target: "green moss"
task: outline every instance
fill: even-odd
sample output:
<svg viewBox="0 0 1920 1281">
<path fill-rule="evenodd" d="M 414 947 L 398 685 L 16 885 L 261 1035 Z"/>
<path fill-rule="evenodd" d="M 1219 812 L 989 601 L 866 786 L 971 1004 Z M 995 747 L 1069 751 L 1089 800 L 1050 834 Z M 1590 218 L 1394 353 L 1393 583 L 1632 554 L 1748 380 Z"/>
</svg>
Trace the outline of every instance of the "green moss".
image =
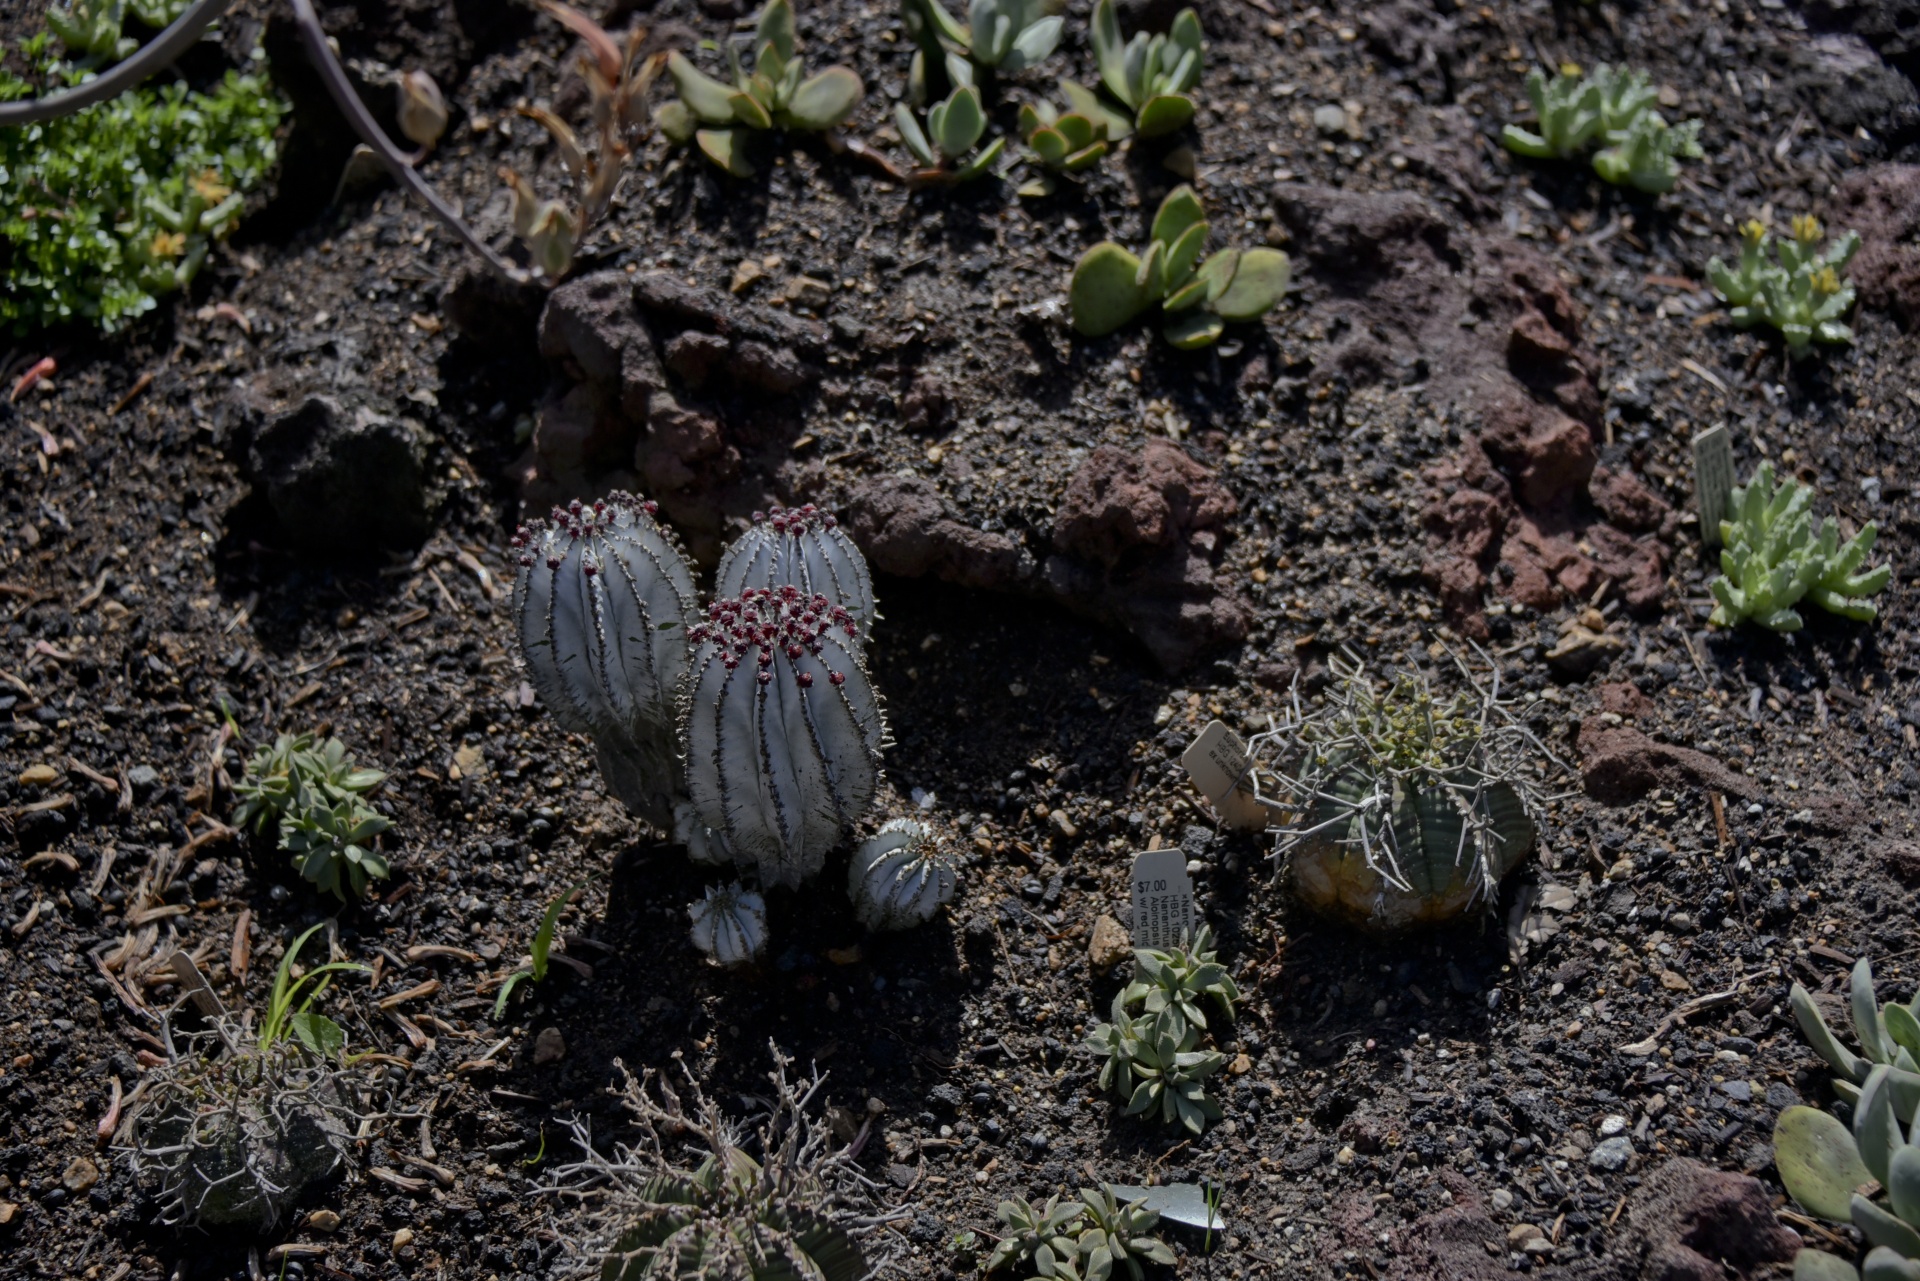
<svg viewBox="0 0 1920 1281">
<path fill-rule="evenodd" d="M 17 333 L 80 320 L 110 332 L 154 308 L 158 297 L 191 281 L 212 243 L 230 233 L 240 219 L 244 195 L 258 186 L 276 159 L 275 129 L 287 108 L 264 71 L 231 71 L 208 92 L 195 92 L 182 82 L 144 86 L 64 118 L 0 130 L 0 274 L 0 321 Z M 49 40 L 40 35 L 20 48 L 43 85 L 69 85 L 83 76 L 51 53 Z M 44 90 L 0 68 L 0 101 L 28 98 Z"/>
</svg>

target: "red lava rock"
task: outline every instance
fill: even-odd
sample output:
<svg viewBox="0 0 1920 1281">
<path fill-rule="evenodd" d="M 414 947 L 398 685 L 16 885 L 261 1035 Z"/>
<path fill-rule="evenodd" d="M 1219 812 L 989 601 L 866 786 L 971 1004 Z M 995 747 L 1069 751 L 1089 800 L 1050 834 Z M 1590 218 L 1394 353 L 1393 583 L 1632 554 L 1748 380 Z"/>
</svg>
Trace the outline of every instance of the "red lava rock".
<svg viewBox="0 0 1920 1281">
<path fill-rule="evenodd" d="M 1636 686 L 1627 682 L 1612 682 L 1599 685 L 1595 691 L 1602 710 L 1630 719 L 1636 719 L 1653 714 L 1654 708 L 1652 701 Z"/>
<path fill-rule="evenodd" d="M 1912 841 L 1889 841 L 1879 848 L 1878 855 L 1879 862 L 1901 884 L 1910 888 L 1920 884 L 1920 844 Z"/>
<path fill-rule="evenodd" d="M 938 434 L 952 426 L 957 416 L 956 406 L 944 383 L 934 375 L 922 373 L 913 380 L 902 401 L 901 410 L 902 425 L 909 431 L 926 434 Z"/>
<path fill-rule="evenodd" d="M 684 489 L 697 484 L 710 485 L 729 479 L 737 472 L 740 459 L 738 450 L 728 444 L 722 426 L 713 418 L 684 407 L 667 392 L 657 392 L 650 403 L 647 434 L 636 446 L 632 463 L 653 490 L 662 493 Z"/>
<path fill-rule="evenodd" d="M 1586 544 L 1591 548 L 1598 571 L 1614 583 L 1617 593 L 1631 612 L 1640 615 L 1657 614 L 1662 604 L 1666 586 L 1666 544 L 1645 538 L 1634 538 L 1610 525 L 1594 524 L 1585 529 Z"/>
<path fill-rule="evenodd" d="M 573 475 L 604 467 L 624 465 L 629 458 L 638 429 L 609 403 L 606 396 L 595 383 L 578 383 L 564 390 L 555 387 L 539 407 L 531 445 L 546 469 L 556 475 Z"/>
<path fill-rule="evenodd" d="M 730 342 L 724 336 L 689 329 L 671 338 L 664 348 L 664 364 L 689 387 L 697 389 L 703 387 L 715 370 L 721 366 L 730 350 Z"/>
<path fill-rule="evenodd" d="M 1031 566 L 1031 557 L 1007 535 L 977 529 L 954 518 L 932 482 L 922 477 L 880 476 L 863 481 L 850 496 L 848 509 L 851 534 L 879 572 L 905 577 L 929 576 L 971 587 L 1008 590 L 1018 587 Z"/>
<path fill-rule="evenodd" d="M 1598 459 L 1591 429 L 1587 425 L 1553 409 L 1508 394 L 1486 407 L 1481 442 L 1487 454 L 1512 482 L 1515 495 L 1524 508 L 1543 508 L 1584 491 Z"/>
<path fill-rule="evenodd" d="M 1712 1168 L 1689 1158 L 1676 1158 L 1655 1169 L 1628 1200 L 1621 1224 L 1594 1276 L 1642 1281 L 1722 1281 L 1764 1274 L 1775 1275 L 1770 1266 L 1788 1263 L 1801 1246 L 1801 1238 L 1778 1223 L 1767 1187 L 1754 1178 Z"/>
<path fill-rule="evenodd" d="M 1503 1281 L 1509 1277 L 1504 1250 L 1498 1255 L 1490 1255 L 1484 1243 L 1504 1241 L 1507 1230 L 1493 1221 L 1473 1185 L 1456 1171 L 1442 1168 L 1439 1178 L 1453 1198 L 1452 1206 L 1422 1216 L 1406 1228 L 1393 1234 L 1394 1276 L 1413 1281 Z"/>
<path fill-rule="evenodd" d="M 1891 313 L 1908 329 L 1920 327 L 1920 165 L 1886 164 L 1855 172 L 1840 183 L 1830 221 L 1834 232 L 1858 231 L 1863 241 L 1848 270 L 1862 305 Z"/>
<path fill-rule="evenodd" d="M 1656 787 L 1675 789 L 1694 786 L 1752 799 L 1761 793 L 1754 781 L 1734 773 L 1714 758 L 1700 751 L 1657 742 L 1639 730 L 1590 720 L 1582 724 L 1576 741 L 1583 761 L 1583 780 L 1587 794 L 1608 805 L 1629 804 Z"/>
<path fill-rule="evenodd" d="M 1168 547 L 1192 531 L 1210 529 L 1228 520 L 1239 508 L 1234 496 L 1208 470 L 1169 441 L 1149 441 L 1136 455 L 1112 445 L 1096 448 L 1070 479 L 1056 516 L 1053 544 L 1060 550 L 1113 568 L 1139 549 Z"/>
<path fill-rule="evenodd" d="M 1629 533 L 1646 533 L 1665 529 L 1668 521 L 1674 517 L 1673 509 L 1633 472 L 1596 466 L 1587 486 L 1593 503 L 1612 525 Z"/>
</svg>

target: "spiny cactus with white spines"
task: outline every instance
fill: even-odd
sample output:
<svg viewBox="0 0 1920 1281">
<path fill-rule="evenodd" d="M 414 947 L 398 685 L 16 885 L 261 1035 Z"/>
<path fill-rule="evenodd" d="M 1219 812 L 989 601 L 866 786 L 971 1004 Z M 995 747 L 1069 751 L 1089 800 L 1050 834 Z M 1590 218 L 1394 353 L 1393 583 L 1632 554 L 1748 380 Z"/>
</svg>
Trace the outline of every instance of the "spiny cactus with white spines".
<svg viewBox="0 0 1920 1281">
<path fill-rule="evenodd" d="M 847 610 L 859 630 L 858 640 L 865 646 L 876 611 L 871 575 L 861 552 L 833 516 L 810 504 L 794 509 L 775 508 L 753 514 L 753 524 L 725 551 L 716 575 L 716 597 L 739 597 L 748 588 L 778 588 L 790 585 L 809 595 L 820 593 Z"/>
<path fill-rule="evenodd" d="M 663 828 L 670 824 L 681 787 L 677 740 L 678 696 L 688 659 L 688 628 L 696 621 L 698 600 L 692 573 L 674 535 L 655 520 L 657 505 L 617 491 L 603 500 L 554 509 L 550 521 L 528 521 L 511 540 L 520 564 L 513 595 L 513 610 L 521 654 L 533 685 L 564 729 L 592 737 L 606 785 L 632 812 Z"/>
<path fill-rule="evenodd" d="M 859 626 L 847 607 L 790 584 L 772 589 L 747 587 L 738 597 L 715 600 L 689 636 L 694 649 L 681 718 L 692 816 L 738 864 L 757 868 L 764 886 L 796 886 L 820 870 L 828 850 L 841 842 L 870 807 L 878 784 L 885 718 L 865 668 Z"/>
<path fill-rule="evenodd" d="M 910 929 L 931 919 L 955 894 L 957 879 L 954 862 L 925 824 L 913 819 L 895 819 L 884 824 L 876 835 L 859 846 L 850 862 L 848 890 L 858 920 L 868 929 L 878 931 Z"/>
</svg>

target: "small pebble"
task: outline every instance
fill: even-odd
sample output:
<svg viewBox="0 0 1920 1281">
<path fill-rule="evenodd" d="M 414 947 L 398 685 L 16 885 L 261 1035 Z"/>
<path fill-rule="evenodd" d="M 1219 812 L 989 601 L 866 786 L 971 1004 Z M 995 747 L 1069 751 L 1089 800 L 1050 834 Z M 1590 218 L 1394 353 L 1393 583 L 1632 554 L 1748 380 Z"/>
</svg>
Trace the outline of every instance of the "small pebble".
<svg viewBox="0 0 1920 1281">
<path fill-rule="evenodd" d="M 322 1233 L 331 1233 L 337 1230 L 341 1221 L 340 1215 L 331 1209 L 321 1208 L 314 1211 L 309 1215 L 306 1221 L 309 1228 Z"/>
<path fill-rule="evenodd" d="M 1490 1203 L 1495 1211 L 1503 1212 L 1511 1208 L 1515 1199 L 1514 1195 L 1509 1189 L 1497 1189 L 1491 1194 Z"/>
<path fill-rule="evenodd" d="M 98 1181 L 99 1176 L 98 1167 L 87 1157 L 81 1156 L 74 1159 L 68 1166 L 62 1176 L 62 1184 L 69 1192 L 78 1193 L 90 1190 Z"/>
<path fill-rule="evenodd" d="M 1633 1153 L 1630 1139 L 1622 1134 L 1601 1141 L 1588 1155 L 1588 1163 L 1591 1168 L 1608 1172 L 1616 1172 L 1624 1169 Z"/>
<path fill-rule="evenodd" d="M 1312 122 L 1321 133 L 1330 135 L 1342 133 L 1346 128 L 1346 114 L 1340 106 L 1335 104 L 1326 104 L 1315 109 Z"/>
<path fill-rule="evenodd" d="M 1628 1123 L 1627 1118 L 1616 1113 L 1605 1117 L 1600 1123 L 1598 1129 L 1602 1137 L 1611 1137 L 1622 1133 L 1627 1129 Z"/>
<path fill-rule="evenodd" d="M 566 1047 L 563 1035 L 557 1027 L 548 1027 L 539 1032 L 536 1038 L 533 1055 L 534 1065 L 543 1065 L 558 1061 L 565 1056 Z"/>
<path fill-rule="evenodd" d="M 18 778 L 19 783 L 26 786 L 43 787 L 56 782 L 59 777 L 59 772 L 51 766 L 44 764 L 37 764 L 29 767 L 21 772 Z"/>
</svg>

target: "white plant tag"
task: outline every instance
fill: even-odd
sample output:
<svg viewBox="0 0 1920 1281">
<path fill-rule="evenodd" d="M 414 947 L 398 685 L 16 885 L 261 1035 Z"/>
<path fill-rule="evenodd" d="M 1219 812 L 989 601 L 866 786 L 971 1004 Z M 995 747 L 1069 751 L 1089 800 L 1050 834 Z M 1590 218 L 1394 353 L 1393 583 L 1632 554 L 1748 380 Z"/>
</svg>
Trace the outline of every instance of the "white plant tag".
<svg viewBox="0 0 1920 1281">
<path fill-rule="evenodd" d="M 1209 723 L 1184 752 L 1181 761 L 1196 789 L 1205 797 L 1228 827 L 1240 830 L 1260 830 L 1268 824 L 1265 808 L 1254 797 L 1246 748 L 1240 737 L 1220 720 L 1216 719 Z"/>
<path fill-rule="evenodd" d="M 1162 949 L 1179 945 L 1184 938 L 1191 936 L 1195 923 L 1192 883 L 1186 869 L 1186 853 L 1179 846 L 1141 853 L 1135 857 L 1132 872 L 1132 941 L 1134 947 Z"/>
<path fill-rule="evenodd" d="M 1702 537 L 1706 546 L 1716 546 L 1720 541 L 1719 524 L 1726 516 L 1727 506 L 1733 487 L 1733 467 L 1729 432 L 1724 423 L 1694 435 L 1692 445 L 1696 497 Z"/>
</svg>

